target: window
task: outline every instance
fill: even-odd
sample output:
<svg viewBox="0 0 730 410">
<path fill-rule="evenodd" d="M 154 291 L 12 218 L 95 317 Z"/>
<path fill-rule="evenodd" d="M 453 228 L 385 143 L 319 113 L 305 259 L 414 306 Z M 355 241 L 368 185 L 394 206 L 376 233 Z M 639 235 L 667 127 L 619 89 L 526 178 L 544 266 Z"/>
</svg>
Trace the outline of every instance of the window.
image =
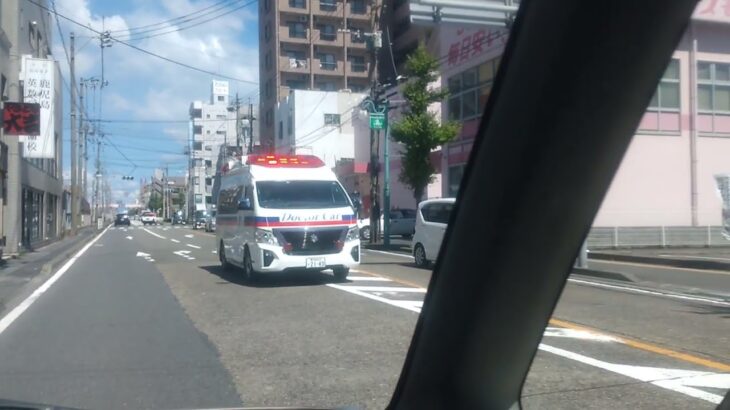
<svg viewBox="0 0 730 410">
<path fill-rule="evenodd" d="M 679 83 L 680 79 L 679 74 L 679 61 L 674 58 L 669 64 L 648 107 L 651 110 L 679 110 L 680 106 Z"/>
<path fill-rule="evenodd" d="M 267 70 L 271 68 L 272 62 L 271 53 L 269 52 L 267 52 L 265 58 L 265 67 Z"/>
<path fill-rule="evenodd" d="M 321 82 L 317 83 L 317 88 L 322 91 L 335 91 L 336 89 L 336 84 L 332 82 Z"/>
<path fill-rule="evenodd" d="M 350 203 L 344 191 L 336 181 L 311 181 L 297 180 L 295 181 L 260 181 L 256 183 L 259 204 L 263 208 L 292 209 L 307 209 L 328 208 L 349 207 Z"/>
<path fill-rule="evenodd" d="M 215 132 L 217 133 L 215 134 L 220 135 L 226 135 L 226 131 L 222 130 L 220 130 Z"/>
<path fill-rule="evenodd" d="M 291 89 L 299 89 L 301 90 L 306 89 L 306 85 L 304 81 L 286 80 L 286 85 Z"/>
<path fill-rule="evenodd" d="M 366 71 L 366 67 L 365 60 L 364 56 L 349 56 L 348 58 L 350 62 L 351 66 L 351 71 L 354 72 L 362 72 Z"/>
<path fill-rule="evenodd" d="M 288 50 L 285 52 L 286 56 L 290 59 L 299 60 L 305 60 L 305 55 L 304 51 L 298 50 Z"/>
<path fill-rule="evenodd" d="M 730 114 L 730 64 L 698 62 L 698 85 L 697 102 L 699 111 L 705 113 L 717 113 Z"/>
<path fill-rule="evenodd" d="M 193 133 L 196 134 L 201 134 L 202 132 L 202 125 L 194 125 L 193 128 Z"/>
<path fill-rule="evenodd" d="M 327 11 L 332 11 L 336 10 L 337 7 L 336 0 L 320 0 L 320 10 Z"/>
<path fill-rule="evenodd" d="M 349 89 L 354 92 L 361 92 L 365 90 L 367 85 L 355 83 L 349 83 L 348 86 Z"/>
<path fill-rule="evenodd" d="M 268 21 L 265 26 L 264 35 L 264 37 L 267 42 L 270 40 L 271 36 L 271 25 Z"/>
<path fill-rule="evenodd" d="M 205 167 L 208 168 L 212 167 L 212 160 L 205 160 Z"/>
<path fill-rule="evenodd" d="M 270 0 L 264 0 L 263 4 L 264 6 L 264 10 L 267 12 L 269 12 L 271 8 L 270 5 Z"/>
<path fill-rule="evenodd" d="M 279 121 L 278 128 L 278 135 L 280 140 L 284 139 L 283 138 L 283 121 Z"/>
<path fill-rule="evenodd" d="M 227 116 L 224 114 L 218 114 L 217 116 L 216 114 L 216 119 L 227 119 Z"/>
<path fill-rule="evenodd" d="M 205 199 L 205 203 L 208 204 L 212 204 L 212 196 L 210 195 L 206 195 Z"/>
<path fill-rule="evenodd" d="M 328 53 L 320 53 L 319 57 L 320 61 L 320 68 L 324 70 L 335 70 L 337 67 L 337 65 L 334 54 Z"/>
<path fill-rule="evenodd" d="M 440 223 L 444 224 L 448 223 L 453 204 L 447 203 L 433 203 L 423 206 L 421 211 L 425 221 L 435 223 Z"/>
<path fill-rule="evenodd" d="M 210 119 L 210 114 L 206 114 L 206 119 Z"/>
<path fill-rule="evenodd" d="M 449 167 L 448 172 L 448 195 L 451 197 L 456 197 L 459 189 L 460 183 L 462 179 L 465 166 L 463 165 L 458 165 Z"/>
<path fill-rule="evenodd" d="M 204 148 L 205 151 L 212 151 L 212 146 L 210 145 L 205 145 Z"/>
<path fill-rule="evenodd" d="M 351 8 L 350 12 L 354 14 L 365 14 L 366 12 L 365 0 L 351 0 L 350 5 L 351 3 Z"/>
<path fill-rule="evenodd" d="M 201 204 L 203 200 L 203 195 L 201 194 L 195 194 L 195 203 L 197 204 Z"/>
<path fill-rule="evenodd" d="M 325 125 L 340 125 L 340 114 L 324 114 L 324 121 Z"/>
<path fill-rule="evenodd" d="M 203 163 L 201 158 L 195 158 L 193 161 L 193 165 L 196 167 L 202 167 Z"/>
<path fill-rule="evenodd" d="M 199 177 L 195 176 L 194 178 L 193 176 L 193 184 L 195 185 L 199 185 Z"/>
<path fill-rule="evenodd" d="M 491 90 L 493 80 L 499 63 L 499 59 L 494 59 L 455 75 L 449 78 L 447 82 L 450 95 L 447 105 L 449 119 L 460 121 L 479 118 L 483 110 Z"/>
<path fill-rule="evenodd" d="M 302 9 L 306 8 L 306 0 L 289 0 L 289 6 L 292 8 L 302 8 Z"/>
<path fill-rule="evenodd" d="M 292 126 L 292 119 L 291 115 L 290 115 L 287 122 L 287 135 L 290 136 L 291 136 L 293 131 Z"/>
<path fill-rule="evenodd" d="M 226 189 L 220 191 L 218 198 L 218 205 L 217 210 L 219 214 L 232 214 L 237 212 L 238 208 L 238 201 L 241 196 L 242 186 L 237 186 Z"/>
<path fill-rule="evenodd" d="M 269 80 L 267 80 L 265 87 L 265 93 L 267 98 L 270 98 L 271 96 L 271 81 Z"/>
<path fill-rule="evenodd" d="M 198 151 L 203 149 L 202 145 L 202 141 L 193 141 L 193 150 L 198 150 Z"/>
<path fill-rule="evenodd" d="M 217 96 L 217 101 L 222 102 L 224 101 L 225 97 L 223 96 Z"/>
<path fill-rule="evenodd" d="M 207 177 L 206 176 L 205 181 L 206 186 L 211 186 L 212 184 L 212 179 L 211 177 Z"/>
<path fill-rule="evenodd" d="M 321 40 L 332 41 L 336 40 L 336 33 L 335 28 L 333 25 L 329 24 L 322 24 L 317 26 L 320 32 L 320 38 Z"/>
<path fill-rule="evenodd" d="M 200 109 L 195 109 L 191 110 L 192 119 L 198 119 L 202 118 L 202 110 Z"/>
<path fill-rule="evenodd" d="M 288 22 L 289 33 L 289 37 L 294 38 L 307 38 L 306 29 L 307 31 L 305 24 L 301 22 Z"/>
</svg>

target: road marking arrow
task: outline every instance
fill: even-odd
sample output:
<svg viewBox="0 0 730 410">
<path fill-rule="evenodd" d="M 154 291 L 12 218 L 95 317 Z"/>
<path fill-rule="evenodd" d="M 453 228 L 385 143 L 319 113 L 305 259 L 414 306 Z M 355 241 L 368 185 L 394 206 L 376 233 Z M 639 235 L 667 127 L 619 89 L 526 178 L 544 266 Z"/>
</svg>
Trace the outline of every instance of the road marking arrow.
<svg viewBox="0 0 730 410">
<path fill-rule="evenodd" d="M 179 256 L 181 256 L 189 260 L 194 260 L 195 258 L 191 256 L 189 256 L 190 251 L 184 250 L 179 250 L 181 251 L 172 252 L 175 254 Z"/>
<path fill-rule="evenodd" d="M 145 259 L 147 261 L 154 262 L 154 259 L 152 259 L 150 254 L 139 251 L 138 251 L 136 255 L 137 257 L 141 257 Z"/>
<path fill-rule="evenodd" d="M 131 236 L 126 236 L 127 239 L 131 240 L 134 238 Z"/>
<path fill-rule="evenodd" d="M 192 234 L 188 234 L 184 236 L 187 238 L 193 238 L 193 235 Z"/>
</svg>

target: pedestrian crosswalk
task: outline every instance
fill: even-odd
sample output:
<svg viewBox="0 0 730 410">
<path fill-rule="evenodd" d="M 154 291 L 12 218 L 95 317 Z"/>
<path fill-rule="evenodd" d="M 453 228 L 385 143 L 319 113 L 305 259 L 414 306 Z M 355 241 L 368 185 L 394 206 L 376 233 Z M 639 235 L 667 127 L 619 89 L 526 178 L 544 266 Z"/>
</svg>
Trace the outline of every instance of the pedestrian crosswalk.
<svg viewBox="0 0 730 410">
<path fill-rule="evenodd" d="M 426 289 L 421 287 L 400 285 L 389 278 L 367 274 L 360 276 L 348 276 L 350 283 L 344 284 L 328 284 L 327 286 L 376 301 L 417 313 L 421 312 Z"/>
</svg>

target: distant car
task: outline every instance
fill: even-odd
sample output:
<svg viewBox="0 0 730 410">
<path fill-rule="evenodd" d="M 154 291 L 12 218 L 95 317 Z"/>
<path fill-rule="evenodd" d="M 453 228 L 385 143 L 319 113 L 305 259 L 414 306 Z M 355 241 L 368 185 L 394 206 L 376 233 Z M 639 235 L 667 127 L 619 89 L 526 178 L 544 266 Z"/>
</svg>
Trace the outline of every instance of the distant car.
<svg viewBox="0 0 730 410">
<path fill-rule="evenodd" d="M 390 211 L 390 235 L 395 236 L 397 235 L 407 239 L 412 237 L 415 228 L 416 214 L 416 210 L 410 209 L 394 209 Z M 360 229 L 360 235 L 362 240 L 369 240 L 370 234 L 370 222 L 369 218 L 358 220 L 358 225 Z M 381 216 L 380 221 L 380 232 L 382 236 L 384 232 L 384 216 Z"/>
<path fill-rule="evenodd" d="M 114 224 L 115 227 L 121 225 L 131 226 L 130 225 L 130 220 L 128 215 L 124 213 L 121 213 L 116 215 L 115 219 Z"/>
<path fill-rule="evenodd" d="M 198 210 L 200 211 L 195 211 L 193 221 L 193 229 L 205 228 L 207 221 L 208 216 L 208 212 L 203 210 Z"/>
<path fill-rule="evenodd" d="M 420 203 L 416 215 L 415 232 L 413 236 L 412 244 L 413 253 L 416 265 L 423 267 L 427 266 L 437 257 L 449 219 L 452 210 L 455 202 L 455 198 L 444 198 L 438 199 L 427 200 Z"/>
<path fill-rule="evenodd" d="M 156 213 L 154 212 L 144 212 L 142 215 L 141 220 L 144 226 L 145 225 L 153 225 L 158 223 Z"/>
<path fill-rule="evenodd" d="M 206 217 L 205 231 L 208 232 L 215 232 L 216 226 L 216 211 L 211 211 L 207 218 Z"/>
</svg>

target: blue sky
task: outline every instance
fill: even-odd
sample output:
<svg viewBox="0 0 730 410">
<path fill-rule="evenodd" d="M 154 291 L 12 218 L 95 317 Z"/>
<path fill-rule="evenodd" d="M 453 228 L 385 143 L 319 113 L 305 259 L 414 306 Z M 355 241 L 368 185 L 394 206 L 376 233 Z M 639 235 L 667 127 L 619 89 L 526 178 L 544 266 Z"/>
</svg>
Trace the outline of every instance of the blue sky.
<svg viewBox="0 0 730 410">
<path fill-rule="evenodd" d="M 187 140 L 187 109 L 192 100 L 208 100 L 211 80 L 224 78 L 194 71 L 159 59 L 117 43 L 104 51 L 104 74 L 109 86 L 87 97 L 89 116 L 96 118 L 101 104 L 101 119 L 129 121 L 100 124 L 105 135 L 102 148 L 102 162 L 112 186 L 114 199 L 130 203 L 137 197 L 141 178 L 149 178 L 155 167 L 169 166 L 171 175 L 185 175 L 185 156 L 181 155 Z M 141 48 L 174 60 L 215 73 L 244 80 L 239 82 L 228 79 L 232 95 L 237 91 L 243 97 L 257 97 L 258 84 L 258 50 L 257 3 L 247 0 L 133 0 L 123 1 L 101 0 L 55 0 L 58 13 L 101 31 L 102 25 L 117 38 Z M 76 33 L 76 77 L 101 77 L 101 56 L 98 38 L 90 38 L 96 34 L 61 18 L 61 27 L 67 47 L 69 32 Z M 53 54 L 60 63 L 64 77 L 68 81 L 68 66 L 54 21 L 52 36 L 54 40 Z M 180 20 L 135 30 L 129 29 L 163 22 L 203 9 L 210 14 L 188 23 Z M 70 144 L 69 121 L 67 113 L 64 117 L 64 174 L 68 176 Z M 174 31 L 202 20 L 224 15 L 192 28 Z M 151 38 L 126 39 L 142 30 L 149 30 L 136 37 L 165 33 Z M 64 108 L 68 113 L 68 94 L 65 90 Z M 136 177 L 133 181 L 122 180 L 123 174 Z M 165 123 L 157 121 L 181 121 Z M 89 174 L 96 171 L 90 167 Z M 132 165 L 125 156 L 137 166 Z"/>
</svg>

